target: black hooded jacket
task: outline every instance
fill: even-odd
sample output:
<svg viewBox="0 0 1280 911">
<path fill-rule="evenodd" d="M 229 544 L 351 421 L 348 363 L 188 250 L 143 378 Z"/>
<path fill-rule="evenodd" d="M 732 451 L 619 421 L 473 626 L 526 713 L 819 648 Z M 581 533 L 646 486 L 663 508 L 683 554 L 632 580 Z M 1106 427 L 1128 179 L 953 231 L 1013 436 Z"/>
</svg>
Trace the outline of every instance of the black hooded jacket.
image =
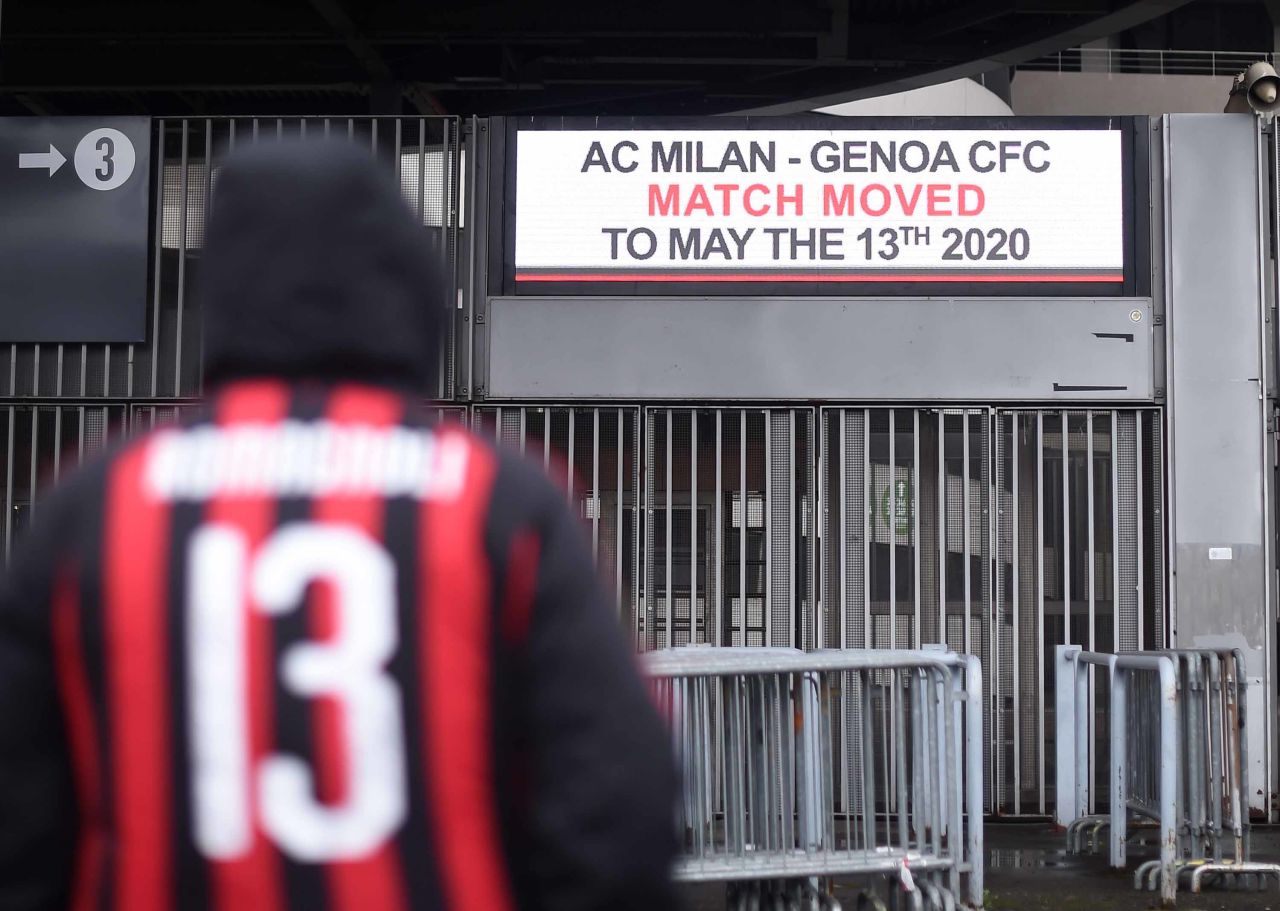
<svg viewBox="0 0 1280 911">
<path fill-rule="evenodd" d="M 0 908 L 135 911 L 416 911 L 420 909 L 660 909 L 672 906 L 674 776 L 667 743 L 563 495 L 536 468 L 425 416 L 423 392 L 435 374 L 442 306 L 424 231 L 369 161 L 351 147 L 281 144 L 233 157 L 217 175 L 202 274 L 208 404 L 196 419 L 132 442 L 47 496 L 13 559 L 0 598 Z"/>
</svg>

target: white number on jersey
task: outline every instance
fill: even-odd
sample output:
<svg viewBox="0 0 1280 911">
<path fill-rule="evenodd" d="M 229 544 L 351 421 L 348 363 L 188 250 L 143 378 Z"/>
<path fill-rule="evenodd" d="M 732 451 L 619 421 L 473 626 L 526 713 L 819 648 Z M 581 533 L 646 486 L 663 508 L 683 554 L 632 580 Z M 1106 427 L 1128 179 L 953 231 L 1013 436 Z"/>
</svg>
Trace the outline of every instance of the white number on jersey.
<svg viewBox="0 0 1280 911">
<path fill-rule="evenodd" d="M 301 862 L 355 860 L 376 850 L 401 826 L 407 811 L 401 693 L 384 669 L 397 647 L 395 563 L 380 544 L 354 526 L 303 521 L 280 528 L 250 557 L 247 539 L 234 525 L 206 524 L 194 533 L 188 549 L 188 606 L 189 717 L 196 846 L 210 859 L 231 860 L 246 855 L 252 845 L 255 820 L 282 850 Z M 299 699 L 330 698 L 339 703 L 344 724 L 341 739 L 347 773 L 343 802 L 325 806 L 315 799 L 314 770 L 299 756 L 277 752 L 252 763 L 249 754 L 246 597 L 264 615 L 281 615 L 301 608 L 308 585 L 322 579 L 334 587 L 337 612 L 336 634 L 329 640 L 294 644 L 280 657 L 280 680 Z"/>
</svg>

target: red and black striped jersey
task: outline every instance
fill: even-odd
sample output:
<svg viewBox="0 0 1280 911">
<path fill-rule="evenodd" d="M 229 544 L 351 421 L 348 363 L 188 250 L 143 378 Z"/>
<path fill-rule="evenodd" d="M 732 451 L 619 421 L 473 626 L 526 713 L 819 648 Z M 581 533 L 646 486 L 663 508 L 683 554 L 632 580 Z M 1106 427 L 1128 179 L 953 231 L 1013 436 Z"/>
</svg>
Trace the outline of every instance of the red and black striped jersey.
<svg viewBox="0 0 1280 911">
<path fill-rule="evenodd" d="M 429 424 L 406 396 L 373 386 L 307 387 L 255 380 L 226 386 L 189 425 L 157 431 L 89 469 L 44 501 L 9 570 L 0 609 L 0 909 L 271 911 L 670 907 L 674 780 L 665 740 L 563 496 L 532 466 L 490 448 L 460 428 Z"/>
</svg>

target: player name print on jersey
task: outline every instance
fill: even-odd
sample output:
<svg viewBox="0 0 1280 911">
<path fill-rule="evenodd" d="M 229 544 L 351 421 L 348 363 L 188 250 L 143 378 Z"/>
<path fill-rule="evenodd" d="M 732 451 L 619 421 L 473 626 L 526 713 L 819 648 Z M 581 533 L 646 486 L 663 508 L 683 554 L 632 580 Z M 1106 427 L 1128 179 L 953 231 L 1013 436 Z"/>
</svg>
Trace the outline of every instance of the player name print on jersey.
<svg viewBox="0 0 1280 911">
<path fill-rule="evenodd" d="M 423 429 L 288 420 L 271 424 L 243 424 L 230 427 L 208 427 L 160 432 L 150 446 L 145 482 L 147 490 L 160 500 L 203 500 L 217 495 L 320 496 L 338 494 L 374 494 L 387 497 L 405 496 L 420 499 L 454 499 L 464 487 L 469 449 L 465 439 L 451 434 L 438 435 Z"/>
</svg>

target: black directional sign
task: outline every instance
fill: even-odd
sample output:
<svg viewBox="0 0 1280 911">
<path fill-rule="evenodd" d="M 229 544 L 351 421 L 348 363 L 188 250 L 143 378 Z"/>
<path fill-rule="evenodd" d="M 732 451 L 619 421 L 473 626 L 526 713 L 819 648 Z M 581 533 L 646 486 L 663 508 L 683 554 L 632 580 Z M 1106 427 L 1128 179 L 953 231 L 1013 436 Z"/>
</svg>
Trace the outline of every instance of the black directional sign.
<svg viewBox="0 0 1280 911">
<path fill-rule="evenodd" d="M 0 118 L 0 342 L 144 342 L 146 327 L 150 162 L 150 121 L 144 117 L 69 117 L 65 118 Z"/>
</svg>

